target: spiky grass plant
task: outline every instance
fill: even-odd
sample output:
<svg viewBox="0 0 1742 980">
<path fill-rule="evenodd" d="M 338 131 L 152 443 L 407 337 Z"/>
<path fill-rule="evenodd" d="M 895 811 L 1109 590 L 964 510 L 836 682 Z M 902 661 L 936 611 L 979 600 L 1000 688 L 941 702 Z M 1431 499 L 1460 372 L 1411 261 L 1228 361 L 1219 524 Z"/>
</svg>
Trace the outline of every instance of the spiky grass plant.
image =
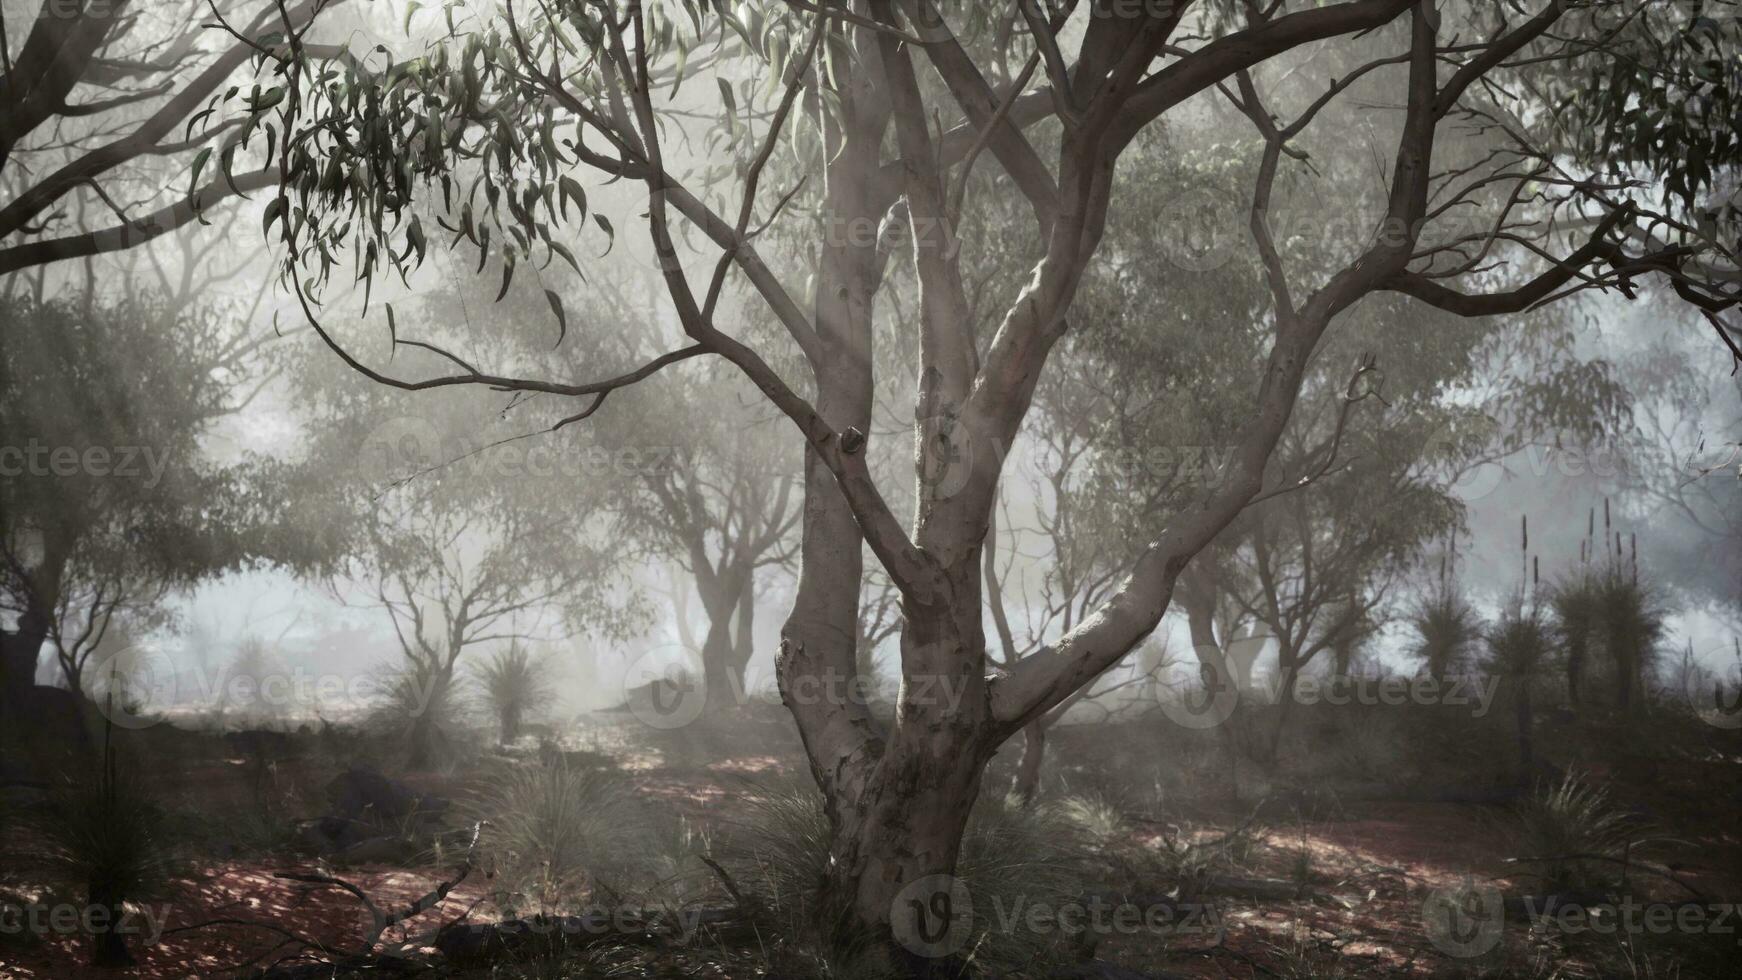
<svg viewBox="0 0 1742 980">
<path fill-rule="evenodd" d="M 385 667 L 378 673 L 376 688 L 379 698 L 371 717 L 371 726 L 386 737 L 409 742 L 413 768 L 424 768 L 436 762 L 450 746 L 450 735 L 464 729 L 468 712 L 468 689 L 463 676 L 453 676 L 444 680 L 425 663 L 400 663 Z"/>
<path fill-rule="evenodd" d="M 1588 889 L 1612 877 L 1617 866 L 1604 859 L 1618 859 L 1638 836 L 1639 822 L 1616 806 L 1607 789 L 1586 783 L 1576 771 L 1569 770 L 1558 782 L 1541 787 L 1519 805 L 1515 814 L 1514 840 L 1520 858 L 1532 858 L 1533 873 L 1539 877 L 1549 893 Z"/>
<path fill-rule="evenodd" d="M 508 913 L 565 913 L 599 902 L 614 904 L 639 883 L 640 874 L 653 851 L 651 814 L 626 774 L 615 768 L 574 763 L 559 756 L 540 764 L 513 767 L 490 786 L 475 806 L 475 818 L 485 823 L 477 846 L 487 866 L 493 867 L 501 887 L 494 900 Z"/>
<path fill-rule="evenodd" d="M 1442 583 L 1434 592 L 1418 601 L 1409 614 L 1408 621 L 1415 634 L 1410 652 L 1423 662 L 1423 668 L 1428 676 L 1440 679 L 1448 677 L 1465 666 L 1482 639 L 1482 622 L 1476 611 L 1450 583 Z"/>
<path fill-rule="evenodd" d="M 1593 646 L 1597 643 L 1599 622 L 1602 614 L 1602 576 L 1587 565 L 1582 564 L 1578 570 L 1555 585 L 1549 597 L 1557 633 L 1565 654 L 1565 672 L 1568 698 L 1577 705 L 1588 694 L 1585 685 L 1591 665 Z"/>
<path fill-rule="evenodd" d="M 1614 560 L 1604 571 L 1597 594 L 1598 612 L 1597 626 L 1615 686 L 1615 706 L 1625 711 L 1639 704 L 1643 699 L 1645 681 L 1654 668 L 1666 630 L 1667 613 L 1661 598 L 1649 584 L 1641 581 L 1636 565 Z"/>
<path fill-rule="evenodd" d="M 1486 636 L 1488 654 L 1484 667 L 1512 691 L 1521 764 L 1528 769 L 1534 762 L 1533 730 L 1534 722 L 1532 688 L 1548 669 L 1555 650 L 1554 634 L 1549 618 L 1539 604 L 1521 592 L 1506 605 Z"/>
<path fill-rule="evenodd" d="M 544 658 L 535 655 L 523 645 L 513 642 L 507 649 L 499 651 L 476 669 L 478 680 L 490 708 L 498 723 L 500 741 L 504 744 L 513 742 L 520 736 L 522 725 L 555 703 L 556 693 L 549 676 L 549 665 Z"/>
<path fill-rule="evenodd" d="M 106 744 L 102 764 L 94 779 L 67 780 L 53 789 L 41 807 L 36 824 L 47 845 L 46 856 L 59 877 L 84 883 L 88 905 L 110 925 L 120 923 L 125 901 L 141 899 L 166 882 L 175 865 L 168 814 L 137 769 L 123 764 L 111 747 Z M 134 962 L 122 932 L 116 928 L 94 929 L 88 940 L 93 965 L 107 967 L 126 966 Z"/>
</svg>

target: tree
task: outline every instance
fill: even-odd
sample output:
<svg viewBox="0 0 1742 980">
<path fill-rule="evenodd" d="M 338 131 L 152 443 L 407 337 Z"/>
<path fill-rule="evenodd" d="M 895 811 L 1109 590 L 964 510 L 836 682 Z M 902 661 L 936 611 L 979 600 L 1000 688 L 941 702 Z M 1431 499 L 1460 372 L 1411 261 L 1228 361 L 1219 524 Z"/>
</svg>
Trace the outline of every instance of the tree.
<svg viewBox="0 0 1742 980">
<path fill-rule="evenodd" d="M 343 0 L 308 0 L 294 5 L 245 0 L 157 0 L 43 0 L 34 19 L 0 29 L 0 44 L 7 56 L 0 68 L 0 186 L 7 189 L 0 210 L 0 275 L 59 261 L 128 249 L 193 222 L 224 199 L 273 187 L 279 176 L 269 149 L 254 164 L 244 147 L 284 89 L 277 85 L 244 87 L 255 73 L 250 61 L 261 48 L 284 50 L 286 36 L 304 33 L 319 14 Z M 209 16 L 234 27 L 233 33 L 199 29 Z M 309 44 L 307 50 L 337 52 Z"/>
<path fill-rule="evenodd" d="M 916 942 L 912 910 L 947 906 L 915 896 L 952 870 L 985 763 L 999 745 L 1119 661 L 1159 623 L 1183 567 L 1260 494 L 1315 351 L 1334 320 L 1368 295 L 1394 291 L 1462 316 L 1511 313 L 1596 288 L 1634 294 L 1653 275 L 1715 317 L 1736 299 L 1706 273 L 1728 254 L 1652 199 L 1650 182 L 1681 159 L 1643 160 L 1617 174 L 1607 145 L 1569 147 L 1535 80 L 1601 63 L 1633 4 L 1547 5 L 1521 21 L 1495 3 L 1458 29 L 1413 0 L 1351 0 L 1317 7 L 1083 4 L 1080 41 L 1061 42 L 1070 11 L 971 9 L 952 21 L 927 0 L 875 0 L 856 6 L 718 7 L 567 2 L 529 20 L 521 7 L 388 67 L 263 55 L 287 74 L 280 181 L 265 226 L 285 248 L 284 280 L 329 348 L 368 378 L 407 391 L 478 385 L 579 399 L 574 419 L 673 363 L 706 355 L 730 361 L 791 423 L 806 443 L 802 568 L 776 671 L 830 814 L 830 907 L 820 913 L 836 934 L 910 940 L 892 956 L 954 952 Z M 1072 322 L 1072 303 L 1104 234 L 1120 156 L 1147 127 L 1220 85 L 1237 86 L 1264 147 L 1249 198 L 1251 251 L 1269 292 L 1266 352 L 1222 482 L 1155 534 L 1105 601 L 1059 639 L 998 675 L 988 672 L 980 557 L 1005 461 L 1030 409 L 1035 387 Z M 647 228 L 682 342 L 632 370 L 579 381 L 478 369 L 460 360 L 431 375 L 369 365 L 322 319 L 333 269 L 370 283 L 383 267 L 409 275 L 429 250 L 417 201 L 505 270 L 572 252 L 564 213 L 582 200 L 572 168 L 645 186 Z M 1331 135 L 1308 131 L 1338 97 L 1383 92 L 1404 104 L 1375 127 L 1389 162 L 1379 206 L 1327 278 L 1292 275 L 1262 219 L 1278 174 Z M 868 470 L 877 301 L 889 254 L 872 234 L 892 211 L 905 216 L 920 313 L 913 435 L 918 499 L 910 522 L 898 518 Z M 961 175 L 988 154 L 1032 211 L 1034 266 L 990 334 L 973 333 L 956 222 L 965 212 Z M 862 704 L 807 696 L 821 678 L 853 675 L 864 544 L 901 592 L 903 696 L 893 726 L 881 731 Z M 742 51 L 711 110 L 724 162 L 691 185 L 670 150 L 687 54 L 734 34 Z M 751 284 L 803 358 L 796 380 L 721 325 L 717 297 L 734 270 Z M 783 220 L 814 230 L 808 312 L 754 244 L 764 224 Z M 1331 40 L 1385 53 L 1332 80 L 1290 53 Z M 820 179 L 763 195 L 764 165 L 781 141 Z M 687 269 L 673 229 L 687 223 L 719 252 L 705 283 Z M 1266 75 L 1293 70 L 1286 108 L 1253 96 Z M 731 180 L 741 193 L 722 213 L 693 190 Z M 1062 132 L 1050 166 L 1025 131 L 1037 126 Z M 759 89 L 771 109 L 760 128 L 738 111 Z M 1448 230 L 1445 216 L 1468 211 L 1486 218 Z M 924 480 L 947 468 L 961 479 Z"/>
<path fill-rule="evenodd" d="M 430 766 L 444 734 L 440 722 L 452 716 L 457 665 L 468 650 L 521 639 L 542 614 L 580 608 L 589 600 L 604 606 L 609 589 L 604 573 L 609 566 L 609 550 L 584 526 L 595 511 L 573 505 L 547 506 L 514 490 L 493 491 L 486 485 L 454 486 L 467 481 L 425 476 L 381 495 L 366 506 L 360 531 L 335 591 L 346 592 L 353 583 L 364 586 L 390 617 L 403 655 L 402 669 L 394 675 L 391 695 L 406 716 L 411 766 Z"/>
<path fill-rule="evenodd" d="M 1667 583 L 1697 602 L 1709 604 L 1717 614 L 1742 628 L 1742 382 L 1735 377 L 1703 378 L 1697 370 L 1694 352 L 1670 343 L 1656 343 L 1646 351 L 1632 379 L 1635 426 L 1626 438 L 1628 490 L 1648 514 L 1641 536 L 1650 542 L 1653 569 Z M 1595 540 L 1586 542 L 1587 558 L 1594 559 Z M 1596 534 L 1593 514 L 1588 539 Z"/>
<path fill-rule="evenodd" d="M 584 629 L 621 637 L 640 622 L 639 592 L 613 575 L 637 551 L 619 546 L 621 531 L 615 509 L 627 484 L 671 464 L 648 446 L 627 456 L 601 444 L 584 444 L 578 429 L 554 435 L 520 420 L 537 407 L 481 390 L 421 404 L 411 415 L 382 389 L 335 365 L 306 334 L 296 369 L 296 392 L 311 433 L 305 470 L 328 484 L 311 509 L 344 539 L 335 559 L 314 570 L 346 601 L 359 592 L 389 616 L 401 657 L 387 675 L 388 711 L 404 728 L 411 766 L 430 766 L 460 702 L 461 665 L 470 652 Z M 459 283 L 407 309 L 406 320 L 437 342 L 464 335 L 468 291 Z M 497 358 L 536 357 L 540 346 L 527 334 L 505 329 L 491 347 Z M 513 312 L 543 298 L 521 293 L 503 301 L 510 323 L 526 323 Z M 408 338 L 401 362 L 439 358 Z M 479 427 L 477 420 L 495 415 L 496 427 Z"/>
<path fill-rule="evenodd" d="M 39 301 L 26 294 L 5 300 L 4 316 L 11 330 L 0 368 L 0 423 L 9 444 L 0 453 L 0 607 L 12 624 L 0 632 L 0 703 L 18 709 L 29 699 L 42 649 L 52 644 L 64 683 L 75 692 L 84 689 L 86 669 L 120 619 L 146 626 L 164 592 L 260 559 L 300 561 L 320 551 L 321 536 L 284 535 L 278 494 L 287 484 L 283 466 L 261 458 L 210 459 L 200 442 L 218 420 L 250 402 L 268 374 L 258 360 L 263 338 L 236 326 L 224 304 L 177 307 L 146 291 L 113 300 L 92 287 L 84 295 Z"/>
<path fill-rule="evenodd" d="M 795 555 L 793 531 L 797 523 L 796 470 L 774 427 L 780 420 L 755 415 L 762 408 L 732 384 L 736 378 L 712 376 L 705 365 L 681 375 L 690 396 L 680 407 L 656 396 L 638 399 L 648 410 L 631 414 L 637 438 L 670 451 L 667 465 L 641 471 L 637 492 L 628 493 L 622 511 L 635 541 L 653 537 L 661 551 L 674 557 L 690 577 L 705 614 L 707 628 L 699 650 L 708 706 L 718 711 L 741 701 L 745 693 L 745 670 L 754 651 L 754 620 L 758 575 L 788 565 Z"/>
</svg>

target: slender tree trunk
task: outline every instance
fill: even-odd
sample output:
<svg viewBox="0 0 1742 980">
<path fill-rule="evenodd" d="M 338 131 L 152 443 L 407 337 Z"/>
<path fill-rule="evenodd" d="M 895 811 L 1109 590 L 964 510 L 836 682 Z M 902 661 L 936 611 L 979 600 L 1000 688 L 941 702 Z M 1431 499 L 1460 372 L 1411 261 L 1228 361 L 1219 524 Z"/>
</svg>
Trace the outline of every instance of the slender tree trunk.
<svg viewBox="0 0 1742 980">
<path fill-rule="evenodd" d="M 1279 760 L 1280 744 L 1286 730 L 1296 696 L 1296 688 L 1300 667 L 1295 656 L 1284 648 L 1279 648 L 1278 716 L 1268 753 L 1269 762 L 1274 766 Z"/>
<path fill-rule="evenodd" d="M 100 916 L 107 927 L 93 930 L 86 939 L 93 966 L 105 968 L 120 968 L 134 965 L 136 961 L 127 947 L 124 936 L 118 928 L 124 911 L 123 897 L 107 886 L 93 882 L 88 885 L 88 896 L 95 916 Z"/>
<path fill-rule="evenodd" d="M 0 716 L 27 713 L 40 654 L 52 630 L 56 608 L 61 594 L 61 581 L 76 538 L 74 533 L 63 527 L 52 526 L 44 530 L 42 560 L 23 575 L 24 606 L 13 629 L 0 631 Z"/>
<path fill-rule="evenodd" d="M 1575 630 L 1568 635 L 1567 640 L 1566 679 L 1569 703 L 1576 708 L 1581 703 L 1581 687 L 1588 655 L 1588 636 L 1582 631 Z"/>
<path fill-rule="evenodd" d="M 752 648 L 751 642 L 753 595 L 753 578 L 748 569 L 727 568 L 698 579 L 696 585 L 708 619 L 708 629 L 703 643 L 702 652 L 707 711 L 724 712 L 742 706 L 745 699 L 744 673 Z"/>
<path fill-rule="evenodd" d="M 702 650 L 702 655 L 708 712 L 728 712 L 738 704 L 741 679 L 734 677 L 733 664 L 734 656 L 729 619 L 711 619 Z"/>
<path fill-rule="evenodd" d="M 729 666 L 740 690 L 744 689 L 748 665 L 754 654 L 754 626 L 755 604 L 754 576 L 748 569 L 743 575 L 739 589 L 735 622 L 735 637 Z"/>
<path fill-rule="evenodd" d="M 1517 681 L 1514 703 L 1516 732 L 1522 769 L 1527 774 L 1534 765 L 1533 734 L 1534 720 L 1530 678 L 1522 678 Z"/>
<path fill-rule="evenodd" d="M 1017 771 L 1011 787 L 1011 794 L 1024 808 L 1032 805 L 1038 794 L 1042 764 L 1044 760 L 1049 724 L 1042 718 L 1031 722 L 1023 728 L 1024 744 Z"/>
<path fill-rule="evenodd" d="M 1233 676 L 1229 660 L 1216 635 L 1215 626 L 1217 596 L 1214 586 L 1202 575 L 1188 570 L 1181 580 L 1184 587 L 1177 589 L 1177 594 L 1186 611 L 1191 642 L 1199 664 L 1200 676 L 1207 692 L 1216 690 L 1215 685 L 1240 685 L 1243 679 Z M 1232 726 L 1224 724 L 1217 727 L 1227 759 L 1228 788 L 1231 799 L 1238 803 L 1240 797 L 1238 771 L 1239 753 Z"/>
<path fill-rule="evenodd" d="M 1619 644 L 1613 659 L 1616 671 L 1615 686 L 1617 707 L 1623 711 L 1629 710 L 1633 702 L 1633 696 L 1639 672 L 1636 652 L 1625 644 Z"/>
<path fill-rule="evenodd" d="M 41 649 L 46 640 L 46 631 L 31 629 L 21 620 L 18 630 L 0 631 L 0 712 L 22 712 L 35 685 L 35 675 Z"/>
<path fill-rule="evenodd" d="M 784 624 L 776 670 L 783 701 L 793 716 L 830 822 L 832 864 L 827 873 L 827 899 L 817 911 L 823 925 L 837 939 L 853 941 L 861 923 L 888 935 L 889 901 L 904 880 L 889 861 L 903 851 L 904 820 L 965 820 L 965 806 L 945 806 L 905 811 L 884 797 L 894 784 L 880 762 L 892 757 L 866 704 L 831 704 L 817 698 L 832 678 L 857 677 L 858 612 L 863 581 L 863 537 L 831 471 L 812 447 L 806 447 L 801 560 L 793 608 Z M 874 303 L 884 264 L 875 242 L 855 235 L 826 235 L 818 260 L 813 297 L 818 355 L 812 362 L 818 414 L 833 432 L 871 432 Z M 840 111 L 828 121 L 824 139 L 834 160 L 823 213 L 834 228 L 876 227 L 895 198 L 892 190 L 879 190 L 881 136 L 890 110 L 874 76 L 860 71 L 842 87 Z M 943 852 L 916 833 L 911 852 L 925 851 L 931 865 L 954 866 L 956 837 L 933 825 L 925 836 L 948 838 Z M 863 895 L 858 885 L 870 867 L 890 870 L 893 889 L 879 904 L 874 883 Z M 950 786 L 935 773 L 921 773 L 924 786 Z"/>
<path fill-rule="evenodd" d="M 407 764 L 414 769 L 428 769 L 435 763 L 438 753 L 438 743 L 442 734 L 435 723 L 435 717 L 448 696 L 452 680 L 453 666 L 450 662 L 445 668 L 439 668 L 431 681 L 410 731 L 410 755 Z"/>
</svg>

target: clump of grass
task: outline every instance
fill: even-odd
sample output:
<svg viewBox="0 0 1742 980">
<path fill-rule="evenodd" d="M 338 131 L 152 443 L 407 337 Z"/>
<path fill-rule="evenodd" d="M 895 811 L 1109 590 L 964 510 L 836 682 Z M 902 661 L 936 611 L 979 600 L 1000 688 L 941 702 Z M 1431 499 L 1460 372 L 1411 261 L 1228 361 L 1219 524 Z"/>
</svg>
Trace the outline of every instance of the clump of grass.
<svg viewBox="0 0 1742 980">
<path fill-rule="evenodd" d="M 1423 668 L 1428 676 L 1438 679 L 1447 678 L 1467 666 L 1482 638 L 1482 625 L 1479 615 L 1449 581 L 1443 580 L 1435 591 L 1420 600 L 1409 614 L 1408 621 L 1416 635 L 1410 651 L 1423 662 Z"/>
<path fill-rule="evenodd" d="M 1354 975 L 1347 967 L 1340 952 L 1329 943 L 1315 939 L 1308 930 L 1296 922 L 1287 942 L 1268 942 L 1264 944 L 1273 958 L 1271 974 L 1286 980 L 1340 980 Z"/>
<path fill-rule="evenodd" d="M 47 844 L 46 857 L 59 876 L 85 885 L 87 904 L 102 911 L 109 923 L 119 922 L 125 902 L 144 898 L 167 881 L 175 866 L 168 814 L 137 769 L 122 766 L 113 751 L 106 746 L 101 767 L 94 779 L 68 780 L 53 789 L 39 811 L 38 828 Z M 124 966 L 134 963 L 123 933 L 115 929 L 97 930 L 88 938 L 92 963 L 99 966 Z"/>
<path fill-rule="evenodd" d="M 1104 793 L 1091 792 L 1068 795 L 1051 804 L 1057 817 L 1080 838 L 1096 849 L 1104 849 L 1121 846 L 1129 840 L 1132 828 L 1123 808 L 1116 799 Z"/>
<path fill-rule="evenodd" d="M 973 934 L 962 954 L 993 974 L 1059 956 L 1073 937 L 1033 932 L 1020 926 L 1021 916 L 1033 905 L 1060 907 L 1082 897 L 1091 856 L 1076 844 L 1079 829 L 1057 806 L 1025 807 L 989 793 L 976 802 L 965 831 L 955 873 L 973 898 Z M 819 793 L 806 785 L 770 787 L 747 801 L 751 812 L 718 836 L 712 854 L 766 917 L 771 933 L 818 937 L 816 926 L 827 923 L 823 889 L 829 862 L 830 825 Z M 823 976 L 890 976 L 874 951 L 831 950 Z M 1007 932 L 1002 924 L 1015 923 Z"/>
<path fill-rule="evenodd" d="M 651 845 L 650 815 L 626 774 L 614 768 L 580 765 L 559 757 L 543 764 L 514 767 L 491 786 L 476 807 L 475 818 L 484 821 L 478 848 L 488 866 L 493 866 L 501 886 L 493 900 L 507 913 L 563 913 L 579 910 L 589 902 L 616 903 L 636 882 Z"/>
<path fill-rule="evenodd" d="M 1547 860 L 1532 861 L 1533 870 L 1550 893 L 1588 889 L 1609 879 L 1617 866 L 1604 859 L 1618 859 L 1636 837 L 1638 829 L 1636 820 L 1616 806 L 1607 790 L 1584 782 L 1575 771 L 1569 771 L 1559 782 L 1541 788 L 1516 808 L 1514 836 L 1519 857 Z"/>
<path fill-rule="evenodd" d="M 371 716 L 371 727 L 386 737 L 409 743 L 412 767 L 422 768 L 440 761 L 452 761 L 453 736 L 465 728 L 467 711 L 467 692 L 463 677 L 455 676 L 442 680 L 431 666 L 423 663 L 403 663 L 384 668 L 379 675 L 376 688 L 382 695 Z"/>
<path fill-rule="evenodd" d="M 555 702 L 555 691 L 548 675 L 548 663 L 515 641 L 505 650 L 499 651 L 477 669 L 478 680 L 498 725 L 500 743 L 507 744 L 519 738 L 524 723 L 549 707 Z"/>
</svg>

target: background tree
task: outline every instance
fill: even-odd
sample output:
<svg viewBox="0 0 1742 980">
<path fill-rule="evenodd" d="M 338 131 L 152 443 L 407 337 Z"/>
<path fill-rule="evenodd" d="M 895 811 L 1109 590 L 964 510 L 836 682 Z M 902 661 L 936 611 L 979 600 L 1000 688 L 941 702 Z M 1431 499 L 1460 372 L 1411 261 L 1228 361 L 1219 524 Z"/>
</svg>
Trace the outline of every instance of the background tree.
<svg viewBox="0 0 1742 980">
<path fill-rule="evenodd" d="M 389 672 L 390 709 L 405 727 L 413 766 L 426 766 L 436 759 L 444 725 L 461 706 L 459 665 L 470 653 L 513 642 L 583 630 L 620 638 L 636 629 L 645 611 L 635 584 L 617 575 L 638 552 L 623 546 L 616 506 L 626 485 L 672 463 L 653 445 L 616 446 L 592 440 L 575 429 L 550 432 L 523 397 L 476 391 L 423 400 L 412 415 L 386 391 L 331 362 L 304 333 L 295 391 L 311 434 L 305 470 L 324 477 L 323 519 L 345 536 L 340 556 L 317 571 L 341 598 L 358 589 L 389 616 L 401 658 Z M 464 335 L 472 290 L 463 279 L 407 308 L 401 363 L 442 360 L 430 343 Z M 491 347 L 496 357 L 537 357 L 549 343 L 529 318 L 513 314 L 543 302 L 542 296 L 525 289 L 503 301 L 507 324 Z"/>
<path fill-rule="evenodd" d="M 658 540 L 659 550 L 677 560 L 698 596 L 708 625 L 699 648 L 709 708 L 717 710 L 743 702 L 746 670 L 754 651 L 754 623 L 759 577 L 788 566 L 796 553 L 795 529 L 799 514 L 796 467 L 774 427 L 781 422 L 770 416 L 736 378 L 724 377 L 716 366 L 698 365 L 667 380 L 684 385 L 691 397 L 676 405 L 668 398 L 628 392 L 634 438 L 669 453 L 667 465 L 645 468 L 622 509 L 632 541 Z"/>
<path fill-rule="evenodd" d="M 212 458 L 201 443 L 218 421 L 248 404 L 270 375 L 261 358 L 263 340 L 223 304 L 174 307 L 150 291 L 114 299 L 95 291 L 94 283 L 84 295 L 40 301 L 23 294 L 4 301 L 11 332 L 0 374 L 0 426 L 7 432 L 6 479 L 0 483 L 0 600 L 11 623 L 0 634 L 5 702 L 15 706 L 28 696 L 44 646 L 53 642 L 65 684 L 81 690 L 85 669 L 117 616 L 148 620 L 165 591 L 264 558 L 304 561 L 323 549 L 322 536 L 285 534 L 280 495 L 290 488 L 284 467 L 259 457 Z"/>
</svg>

